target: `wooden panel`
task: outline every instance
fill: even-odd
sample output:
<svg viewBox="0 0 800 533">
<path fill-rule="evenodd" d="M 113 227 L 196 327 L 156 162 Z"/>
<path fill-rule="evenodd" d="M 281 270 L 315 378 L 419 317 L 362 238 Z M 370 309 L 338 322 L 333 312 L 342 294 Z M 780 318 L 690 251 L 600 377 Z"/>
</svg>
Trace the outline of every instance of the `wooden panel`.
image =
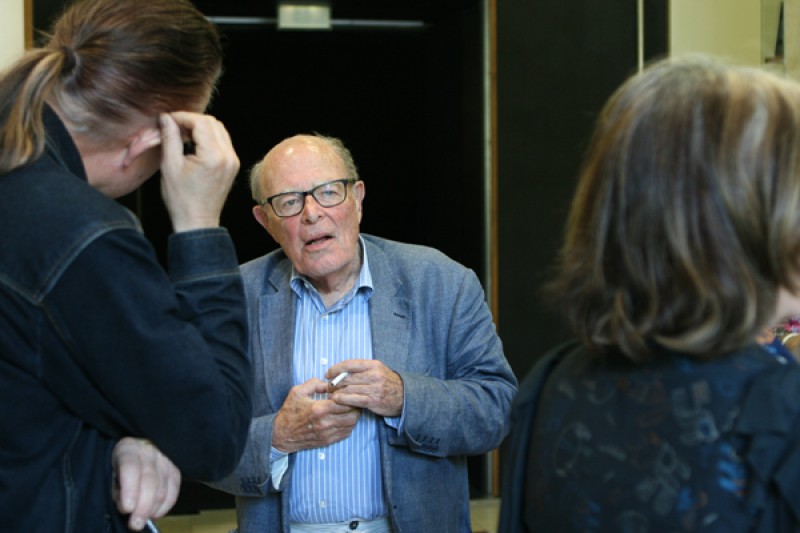
<svg viewBox="0 0 800 533">
<path fill-rule="evenodd" d="M 33 0 L 24 0 L 25 2 L 24 6 L 25 40 L 25 48 L 29 49 L 33 47 Z"/>
</svg>

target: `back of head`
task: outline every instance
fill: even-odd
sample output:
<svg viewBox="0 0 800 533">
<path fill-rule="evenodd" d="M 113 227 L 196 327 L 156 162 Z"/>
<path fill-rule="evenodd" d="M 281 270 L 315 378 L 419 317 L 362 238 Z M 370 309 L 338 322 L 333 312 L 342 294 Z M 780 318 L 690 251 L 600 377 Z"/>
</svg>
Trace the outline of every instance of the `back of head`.
<svg viewBox="0 0 800 533">
<path fill-rule="evenodd" d="M 68 8 L 55 23 L 49 40 L 44 47 L 30 51 L 6 72 L 0 83 L 0 175 L 40 156 L 44 146 L 41 113 L 45 103 L 53 104 L 73 132 L 100 140 L 112 137 L 118 126 L 140 116 L 202 105 L 211 93 L 221 70 L 221 48 L 216 28 L 187 0 L 78 0 Z"/>
<path fill-rule="evenodd" d="M 774 316 L 778 287 L 796 288 L 800 250 L 800 89 L 796 84 L 759 70 L 727 66 L 708 58 L 694 57 L 657 62 L 625 83 L 608 101 L 598 121 L 571 209 L 559 272 L 552 288 L 563 303 L 573 329 L 593 351 L 603 353 L 618 349 L 631 360 L 645 360 L 655 345 L 704 357 L 717 356 L 753 341 L 761 328 Z"/>
</svg>

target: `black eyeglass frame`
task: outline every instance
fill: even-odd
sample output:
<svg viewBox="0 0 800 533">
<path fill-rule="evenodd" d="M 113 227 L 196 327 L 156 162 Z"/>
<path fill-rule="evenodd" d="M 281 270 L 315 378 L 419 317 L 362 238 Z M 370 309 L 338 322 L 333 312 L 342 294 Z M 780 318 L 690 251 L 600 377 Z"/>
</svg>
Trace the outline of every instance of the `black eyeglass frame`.
<svg viewBox="0 0 800 533">
<path fill-rule="evenodd" d="M 269 204 L 275 215 L 281 218 L 288 218 L 299 215 L 305 209 L 306 196 L 312 196 L 317 203 L 324 208 L 331 208 L 342 204 L 347 198 L 348 185 L 355 183 L 360 180 L 353 178 L 343 178 L 345 179 L 332 180 L 318 185 L 306 191 L 289 191 L 270 196 L 258 204 L 263 207 L 265 204 Z M 335 204 L 325 205 L 316 197 L 315 192 L 324 187 L 336 183 L 342 183 L 345 185 L 343 198 Z M 280 215 L 273 204 L 274 199 L 288 195 L 294 195 L 298 196 L 302 195 L 302 201 L 300 204 L 301 208 L 297 213 L 290 215 Z"/>
</svg>

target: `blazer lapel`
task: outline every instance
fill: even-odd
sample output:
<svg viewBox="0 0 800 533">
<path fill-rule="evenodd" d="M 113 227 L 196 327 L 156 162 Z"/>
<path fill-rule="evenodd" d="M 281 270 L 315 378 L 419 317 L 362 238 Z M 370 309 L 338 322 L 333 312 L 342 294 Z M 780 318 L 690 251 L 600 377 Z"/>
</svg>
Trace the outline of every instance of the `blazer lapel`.
<svg viewBox="0 0 800 533">
<path fill-rule="evenodd" d="M 258 307 L 256 320 L 259 349 L 255 356 L 262 359 L 255 365 L 256 370 L 263 373 L 263 383 L 266 389 L 264 393 L 274 411 L 280 408 L 293 383 L 293 347 L 295 296 L 290 286 L 291 264 L 286 260 L 278 264 L 265 284 L 264 289 L 258 300 Z"/>
<path fill-rule="evenodd" d="M 371 242 L 365 240 L 374 289 L 370 304 L 370 313 L 372 332 L 373 357 L 393 369 L 403 369 L 408 356 L 410 329 L 413 309 L 404 286 L 395 275 L 393 267 L 386 254 Z"/>
</svg>

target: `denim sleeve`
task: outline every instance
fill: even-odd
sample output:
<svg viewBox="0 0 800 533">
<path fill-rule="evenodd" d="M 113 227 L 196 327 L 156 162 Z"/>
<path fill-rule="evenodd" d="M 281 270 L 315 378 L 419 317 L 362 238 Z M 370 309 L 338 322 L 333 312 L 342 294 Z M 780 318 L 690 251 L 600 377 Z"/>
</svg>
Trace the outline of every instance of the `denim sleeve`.
<svg viewBox="0 0 800 533">
<path fill-rule="evenodd" d="M 44 302 L 53 335 L 52 356 L 43 359 L 42 378 L 77 416 L 112 438 L 128 435 L 149 438 L 189 479 L 212 480 L 222 477 L 235 468 L 246 442 L 251 414 L 252 371 L 246 354 L 247 330 L 243 289 L 233 245 L 225 229 L 210 229 L 174 234 L 169 243 L 169 275 L 158 263 L 150 243 L 139 233 L 128 228 L 104 233 L 80 251 L 65 270 Z"/>
</svg>

